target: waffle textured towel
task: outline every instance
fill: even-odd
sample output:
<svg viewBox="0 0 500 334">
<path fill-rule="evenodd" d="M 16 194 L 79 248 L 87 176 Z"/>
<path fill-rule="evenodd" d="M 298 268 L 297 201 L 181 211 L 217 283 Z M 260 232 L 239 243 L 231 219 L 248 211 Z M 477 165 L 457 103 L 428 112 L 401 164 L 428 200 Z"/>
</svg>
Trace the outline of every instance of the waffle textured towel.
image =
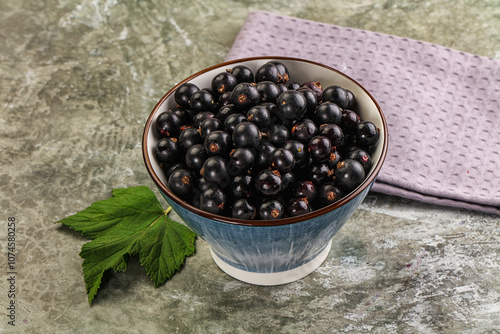
<svg viewBox="0 0 500 334">
<path fill-rule="evenodd" d="M 285 56 L 302 58 L 322 63 L 337 69 L 359 82 L 374 96 L 385 114 L 389 129 L 389 149 L 386 161 L 372 190 L 434 204 L 474 210 L 500 215 L 500 61 L 466 53 L 425 42 L 361 30 L 320 23 L 257 10 L 249 14 L 228 55 L 227 60 L 256 56 Z"/>
</svg>

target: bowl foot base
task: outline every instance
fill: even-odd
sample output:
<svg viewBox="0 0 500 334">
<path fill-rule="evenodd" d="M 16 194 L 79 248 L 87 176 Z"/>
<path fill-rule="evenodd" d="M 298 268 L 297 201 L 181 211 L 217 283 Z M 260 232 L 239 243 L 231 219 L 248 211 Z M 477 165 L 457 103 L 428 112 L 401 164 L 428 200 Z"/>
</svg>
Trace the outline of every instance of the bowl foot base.
<svg viewBox="0 0 500 334">
<path fill-rule="evenodd" d="M 232 266 L 224 261 L 210 248 L 211 256 L 220 269 L 230 276 L 244 282 L 256 285 L 269 286 L 285 284 L 293 282 L 303 278 L 313 272 L 324 262 L 328 255 L 333 241 L 330 240 L 324 249 L 314 258 L 308 262 L 300 266 L 290 270 L 272 273 L 259 273 L 246 271 Z"/>
</svg>

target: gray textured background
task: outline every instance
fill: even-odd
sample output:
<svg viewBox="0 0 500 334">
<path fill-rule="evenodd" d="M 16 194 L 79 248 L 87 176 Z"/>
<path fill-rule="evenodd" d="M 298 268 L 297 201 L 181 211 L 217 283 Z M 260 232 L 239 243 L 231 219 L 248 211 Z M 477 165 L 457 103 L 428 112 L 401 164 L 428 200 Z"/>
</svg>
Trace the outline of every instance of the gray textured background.
<svg viewBox="0 0 500 334">
<path fill-rule="evenodd" d="M 500 58 L 500 8 L 497 1 L 459 0 L 400 1 L 380 0 L 336 1 L 145 1 L 47 1 L 9 0 L 0 2 L 0 211 L 0 265 L 6 268 L 6 217 L 17 218 L 17 328 L 8 327 L 5 315 L 8 287 L 4 268 L 0 274 L 1 332 L 52 333 L 355 333 L 492 333 L 500 331 L 499 217 L 417 203 L 394 197 L 371 194 L 336 237 L 330 256 L 321 268 L 301 281 L 278 287 L 254 287 L 231 279 L 215 266 L 202 239 L 197 241 L 198 252 L 173 279 L 157 290 L 134 258 L 125 273 L 109 273 L 92 307 L 88 306 L 78 252 L 87 239 L 53 223 L 88 206 L 96 200 L 108 198 L 113 188 L 143 185 L 154 187 L 143 165 L 140 144 L 144 123 L 155 103 L 173 84 L 194 72 L 223 60 L 250 10 L 260 9 L 317 21 L 418 39 L 487 57 Z"/>
</svg>

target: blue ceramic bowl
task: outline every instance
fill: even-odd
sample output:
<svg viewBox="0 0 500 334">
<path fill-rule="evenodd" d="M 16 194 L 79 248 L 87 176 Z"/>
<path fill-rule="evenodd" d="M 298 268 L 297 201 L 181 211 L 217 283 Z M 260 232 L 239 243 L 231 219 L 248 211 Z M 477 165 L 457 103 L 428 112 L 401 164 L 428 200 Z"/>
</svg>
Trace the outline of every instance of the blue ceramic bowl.
<svg viewBox="0 0 500 334">
<path fill-rule="evenodd" d="M 386 155 L 388 139 L 387 126 L 383 113 L 375 100 L 364 88 L 352 79 L 336 70 L 321 64 L 299 59 L 279 57 L 256 57 L 223 63 L 203 70 L 189 77 L 176 85 L 158 102 L 147 121 L 143 137 L 143 156 L 148 171 L 166 201 L 191 229 L 209 245 L 212 257 L 218 266 L 226 273 L 238 279 L 249 283 L 261 285 L 275 285 L 287 283 L 300 279 L 317 269 L 328 256 L 333 237 L 351 216 L 368 193 L 380 170 Z M 180 199 L 166 187 L 166 177 L 154 157 L 154 147 L 160 138 L 154 126 L 157 115 L 166 110 L 175 108 L 174 93 L 178 86 L 186 82 L 191 82 L 200 87 L 210 87 L 211 79 L 217 74 L 242 63 L 254 70 L 270 60 L 279 60 L 289 68 L 292 80 L 299 82 L 318 81 L 325 87 L 335 84 L 351 90 L 356 97 L 361 117 L 376 124 L 380 131 L 380 138 L 375 151 L 372 155 L 373 165 L 364 182 L 350 194 L 334 204 L 301 216 L 269 221 L 236 219 L 212 214 L 201 210 Z"/>
</svg>

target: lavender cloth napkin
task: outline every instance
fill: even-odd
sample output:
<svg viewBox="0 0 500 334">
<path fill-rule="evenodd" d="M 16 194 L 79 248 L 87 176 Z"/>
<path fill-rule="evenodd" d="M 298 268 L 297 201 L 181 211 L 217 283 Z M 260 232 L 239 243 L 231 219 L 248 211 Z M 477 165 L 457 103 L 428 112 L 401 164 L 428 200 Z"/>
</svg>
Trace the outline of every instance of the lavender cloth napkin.
<svg viewBox="0 0 500 334">
<path fill-rule="evenodd" d="M 226 60 L 255 56 L 285 56 L 302 58 L 322 63 L 337 69 L 359 82 L 375 97 L 386 117 L 389 129 L 389 151 L 384 165 L 372 190 L 378 192 L 445 206 L 463 208 L 500 215 L 500 61 L 493 59 L 465 53 L 429 43 L 377 33 L 315 22 L 262 11 L 250 13 L 235 40 Z"/>
</svg>

